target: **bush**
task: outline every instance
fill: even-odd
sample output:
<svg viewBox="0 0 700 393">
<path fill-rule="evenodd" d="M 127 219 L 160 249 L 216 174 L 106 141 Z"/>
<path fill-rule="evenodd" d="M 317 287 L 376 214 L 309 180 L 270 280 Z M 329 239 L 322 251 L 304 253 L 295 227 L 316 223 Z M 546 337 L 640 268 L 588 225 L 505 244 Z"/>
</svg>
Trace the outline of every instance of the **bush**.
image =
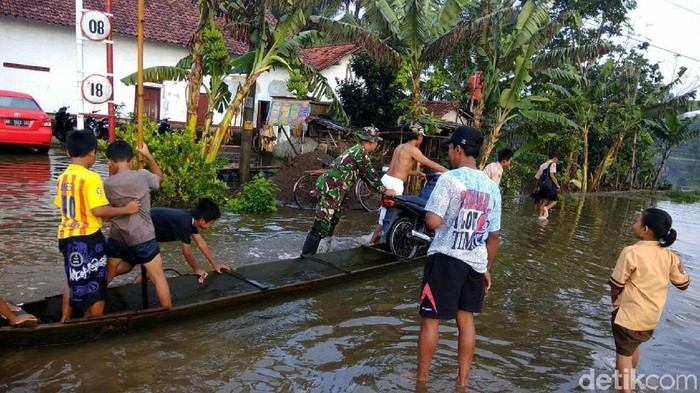
<svg viewBox="0 0 700 393">
<path fill-rule="evenodd" d="M 686 191 L 676 189 L 672 189 L 664 192 L 663 195 L 664 197 L 676 203 L 695 203 L 700 202 L 700 190 Z"/>
<path fill-rule="evenodd" d="M 279 191 L 277 187 L 273 181 L 265 178 L 263 174 L 259 173 L 248 183 L 244 185 L 242 190 L 236 197 L 229 201 L 228 205 L 234 212 L 255 214 L 272 213 L 277 211 L 276 191 Z"/>
<path fill-rule="evenodd" d="M 230 191 L 227 184 L 217 179 L 217 169 L 224 165 L 226 161 L 218 160 L 212 163 L 207 163 L 202 156 L 203 144 L 194 142 L 193 131 L 184 129 L 160 135 L 156 132 L 157 124 L 144 117 L 144 141 L 153 155 L 163 173 L 163 182 L 159 190 L 152 194 L 152 205 L 190 208 L 202 197 L 209 197 L 215 200 L 220 206 L 227 206 L 230 198 Z M 137 144 L 137 126 L 133 121 L 120 126 L 116 131 L 117 137 L 126 141 L 135 149 Z"/>
</svg>

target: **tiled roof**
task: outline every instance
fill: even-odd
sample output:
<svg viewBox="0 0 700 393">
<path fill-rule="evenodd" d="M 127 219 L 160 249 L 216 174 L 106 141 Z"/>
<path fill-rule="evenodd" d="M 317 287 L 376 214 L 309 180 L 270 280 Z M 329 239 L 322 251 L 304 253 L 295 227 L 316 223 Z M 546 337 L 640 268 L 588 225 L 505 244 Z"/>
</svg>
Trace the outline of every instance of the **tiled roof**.
<svg viewBox="0 0 700 393">
<path fill-rule="evenodd" d="M 360 47 L 355 44 L 334 44 L 308 48 L 299 50 L 301 59 L 308 65 L 318 71 L 324 70 L 335 64 L 344 57 L 357 51 Z"/>
<path fill-rule="evenodd" d="M 428 112 L 436 116 L 441 117 L 453 110 L 457 110 L 459 107 L 459 101 L 423 101 L 422 104 L 426 108 Z"/>
<path fill-rule="evenodd" d="M 152 40 L 174 44 L 182 46 L 187 46 L 197 26 L 199 13 L 197 5 L 190 0 L 146 0 L 145 5 L 145 38 Z M 0 0 L 0 14 L 66 26 L 75 26 L 75 0 Z M 120 34 L 136 36 L 137 28 L 137 0 L 112 0 L 113 16 L 113 31 Z M 226 37 L 229 50 L 235 54 L 244 54 L 248 52 L 248 44 Z M 83 0 L 83 8 L 93 10 L 104 11 L 104 0 Z"/>
</svg>

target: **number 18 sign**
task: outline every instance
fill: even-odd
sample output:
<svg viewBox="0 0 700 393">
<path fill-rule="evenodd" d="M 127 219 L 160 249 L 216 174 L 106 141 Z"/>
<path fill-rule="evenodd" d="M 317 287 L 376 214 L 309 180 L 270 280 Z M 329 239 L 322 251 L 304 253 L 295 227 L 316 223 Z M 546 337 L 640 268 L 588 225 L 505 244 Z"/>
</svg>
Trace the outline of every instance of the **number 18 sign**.
<svg viewBox="0 0 700 393">
<path fill-rule="evenodd" d="M 101 104 L 109 101 L 112 95 L 112 86 L 109 80 L 105 75 L 93 74 L 87 77 L 83 80 L 81 89 L 83 97 L 85 100 L 93 104 Z"/>
</svg>

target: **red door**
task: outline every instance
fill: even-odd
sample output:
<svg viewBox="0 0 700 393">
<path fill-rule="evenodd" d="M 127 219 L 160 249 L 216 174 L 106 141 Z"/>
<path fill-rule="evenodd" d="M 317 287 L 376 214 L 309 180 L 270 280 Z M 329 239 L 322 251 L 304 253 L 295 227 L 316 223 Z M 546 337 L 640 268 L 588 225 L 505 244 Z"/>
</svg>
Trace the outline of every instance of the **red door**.
<svg viewBox="0 0 700 393">
<path fill-rule="evenodd" d="M 144 112 L 152 121 L 157 122 L 160 120 L 160 88 L 144 86 Z M 136 93 L 135 106 L 133 107 L 137 108 L 138 100 L 137 91 Z"/>
</svg>

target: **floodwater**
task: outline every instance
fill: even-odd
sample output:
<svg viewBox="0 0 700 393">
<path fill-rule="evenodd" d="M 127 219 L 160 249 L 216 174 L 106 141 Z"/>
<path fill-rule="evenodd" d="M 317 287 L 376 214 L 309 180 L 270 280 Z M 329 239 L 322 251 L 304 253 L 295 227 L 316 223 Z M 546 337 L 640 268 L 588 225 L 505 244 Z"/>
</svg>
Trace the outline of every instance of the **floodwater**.
<svg viewBox="0 0 700 393">
<path fill-rule="evenodd" d="M 0 350 L 0 391 L 19 392 L 35 391 L 226 392 L 388 392 L 413 391 L 419 318 L 416 312 L 422 266 L 413 265 L 402 271 L 354 281 L 318 291 L 235 308 L 151 330 L 76 345 L 22 350 Z M 504 200 L 502 241 L 493 274 L 493 287 L 485 299 L 484 313 L 476 317 L 477 350 L 471 376 L 471 389 L 478 392 L 511 392 L 580 391 L 579 383 L 608 377 L 614 365 L 614 348 L 609 325 L 610 305 L 607 279 L 622 248 L 635 242 L 629 228 L 641 209 L 653 205 L 668 210 L 680 237 L 673 247 L 681 256 L 695 281 L 685 293 L 670 288 L 665 311 L 652 341 L 642 346 L 639 374 L 700 376 L 700 291 L 698 284 L 700 249 L 697 223 L 700 219 L 700 204 L 680 205 L 639 196 L 612 196 L 567 197 L 554 209 L 548 222 L 536 220 L 534 204 L 524 198 Z M 69 162 L 61 151 L 51 150 L 48 157 L 16 152 L 0 153 L 0 295 L 19 303 L 60 292 L 65 279 L 54 235 L 58 221 L 52 204 L 54 181 Z M 297 255 L 312 218 L 310 213 L 283 207 L 278 214 L 261 218 L 226 214 L 205 236 L 217 259 L 235 266 Z M 431 370 L 430 392 L 455 391 L 457 331 L 454 321 L 441 325 L 441 338 Z M 369 233 L 375 219 L 373 213 L 347 212 L 338 229 L 339 247 L 353 245 L 352 238 Z M 165 266 L 188 272 L 177 245 L 164 244 Z M 683 389 L 668 378 L 661 381 L 671 391 Z M 104 174 L 104 162 L 94 168 Z M 206 266 L 204 258 L 198 254 L 199 265 Z M 700 390 L 690 381 L 689 391 Z M 606 391 L 604 383 L 595 390 Z"/>
</svg>

